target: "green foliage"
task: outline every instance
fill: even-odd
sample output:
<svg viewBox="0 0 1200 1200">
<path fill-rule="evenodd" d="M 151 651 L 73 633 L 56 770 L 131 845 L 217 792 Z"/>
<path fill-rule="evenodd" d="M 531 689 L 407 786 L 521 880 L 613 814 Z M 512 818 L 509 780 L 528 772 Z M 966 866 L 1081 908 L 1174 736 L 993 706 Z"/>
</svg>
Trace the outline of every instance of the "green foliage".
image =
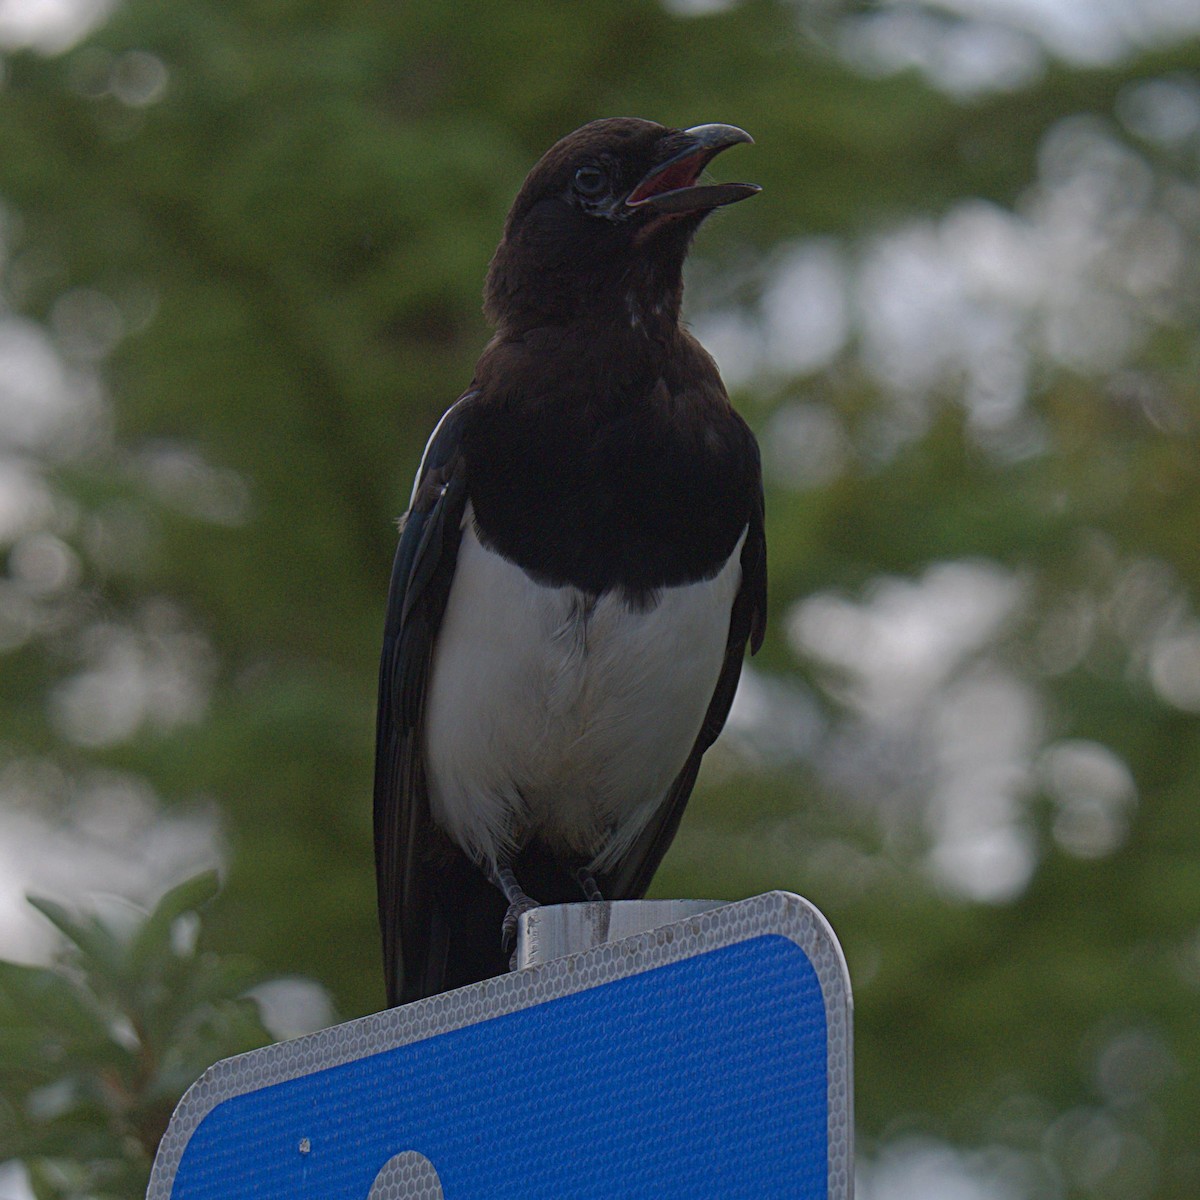
<svg viewBox="0 0 1200 1200">
<path fill-rule="evenodd" d="M 247 990 L 262 977 L 245 959 L 198 949 L 199 911 L 218 893 L 217 876 L 210 871 L 170 889 L 149 913 L 124 905 L 109 912 L 77 915 L 47 898 L 29 900 L 61 933 L 65 945 L 53 967 L 38 967 L 0 961 L 0 1161 L 22 1160 L 38 1200 L 130 1198 L 144 1194 L 153 1155 L 173 1109 L 185 1089 L 216 1060 L 263 1045 L 271 1039 Z"/>
</svg>

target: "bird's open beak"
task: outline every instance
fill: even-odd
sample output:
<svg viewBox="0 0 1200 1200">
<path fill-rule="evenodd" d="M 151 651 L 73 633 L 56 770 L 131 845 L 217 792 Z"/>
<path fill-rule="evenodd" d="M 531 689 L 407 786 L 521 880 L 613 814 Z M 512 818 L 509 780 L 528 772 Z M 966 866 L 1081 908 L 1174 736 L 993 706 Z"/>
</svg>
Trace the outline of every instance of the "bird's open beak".
<svg viewBox="0 0 1200 1200">
<path fill-rule="evenodd" d="M 654 167 L 624 199 L 624 209 L 646 210 L 658 214 L 685 213 L 710 209 L 739 201 L 760 192 L 760 186 L 744 183 L 697 185 L 696 180 L 712 158 L 725 149 L 739 143 L 753 143 L 753 138 L 741 128 L 720 124 L 707 124 L 683 131 L 681 148 L 665 161 Z"/>
</svg>

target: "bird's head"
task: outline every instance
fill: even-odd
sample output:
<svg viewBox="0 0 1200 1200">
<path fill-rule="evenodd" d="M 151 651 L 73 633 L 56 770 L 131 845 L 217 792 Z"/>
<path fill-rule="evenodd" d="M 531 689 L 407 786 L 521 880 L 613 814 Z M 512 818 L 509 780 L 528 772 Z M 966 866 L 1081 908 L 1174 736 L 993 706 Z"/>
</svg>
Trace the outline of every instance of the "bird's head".
<svg viewBox="0 0 1200 1200">
<path fill-rule="evenodd" d="M 704 168 L 720 151 L 752 138 L 736 127 L 711 123 L 682 131 L 631 117 L 593 121 L 558 141 L 530 171 L 509 212 L 503 238 L 491 263 L 485 294 L 485 312 L 499 328 L 514 328 L 567 321 L 605 312 L 606 307 L 634 305 L 677 318 L 682 264 L 695 231 L 710 211 L 756 194 L 758 186 L 742 183 L 709 184 L 697 182 Z"/>
</svg>

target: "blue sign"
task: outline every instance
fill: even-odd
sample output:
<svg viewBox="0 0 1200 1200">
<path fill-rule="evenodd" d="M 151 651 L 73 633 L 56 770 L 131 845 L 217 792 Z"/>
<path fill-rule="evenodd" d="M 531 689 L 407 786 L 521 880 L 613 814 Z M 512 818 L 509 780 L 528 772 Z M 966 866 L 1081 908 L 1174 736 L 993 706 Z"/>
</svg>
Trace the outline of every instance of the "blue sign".
<svg viewBox="0 0 1200 1200">
<path fill-rule="evenodd" d="M 183 1099 L 161 1148 L 149 1191 L 150 1200 L 338 1200 L 602 1198 L 793 1197 L 834 1200 L 850 1197 L 850 997 L 844 962 L 829 927 L 810 904 L 786 893 L 771 893 L 584 952 L 217 1064 Z"/>
</svg>

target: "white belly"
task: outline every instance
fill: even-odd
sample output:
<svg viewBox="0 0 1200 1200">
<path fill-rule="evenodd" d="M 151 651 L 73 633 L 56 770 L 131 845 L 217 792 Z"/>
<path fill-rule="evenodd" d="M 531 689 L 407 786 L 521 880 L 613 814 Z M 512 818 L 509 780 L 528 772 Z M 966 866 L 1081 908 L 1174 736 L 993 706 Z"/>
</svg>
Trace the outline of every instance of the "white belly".
<svg viewBox="0 0 1200 1200">
<path fill-rule="evenodd" d="M 612 592 L 595 599 L 571 587 L 545 587 L 479 542 L 468 505 L 453 584 L 435 649 L 426 712 L 426 755 L 432 815 L 456 842 L 482 862 L 492 862 L 536 835 L 555 848 L 584 855 L 593 870 L 603 870 L 619 860 L 657 808 L 690 753 L 718 680 L 727 641 L 731 606 L 740 582 L 740 541 L 719 575 L 708 581 L 661 590 L 655 607 L 637 612 Z"/>
</svg>

